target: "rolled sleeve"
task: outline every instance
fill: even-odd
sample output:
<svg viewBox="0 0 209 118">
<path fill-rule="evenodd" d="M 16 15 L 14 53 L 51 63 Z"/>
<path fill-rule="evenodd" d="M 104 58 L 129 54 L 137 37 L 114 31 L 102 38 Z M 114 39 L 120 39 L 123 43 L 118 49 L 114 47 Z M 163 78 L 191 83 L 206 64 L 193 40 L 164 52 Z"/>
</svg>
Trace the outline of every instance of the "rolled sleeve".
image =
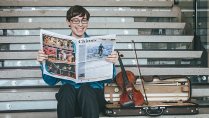
<svg viewBox="0 0 209 118">
<path fill-rule="evenodd" d="M 41 68 L 40 66 L 42 73 L 42 77 L 45 82 L 46 83 L 51 86 L 53 86 L 57 84 L 60 80 L 60 79 L 47 75 L 43 73 L 43 66 L 41 63 Z"/>
</svg>

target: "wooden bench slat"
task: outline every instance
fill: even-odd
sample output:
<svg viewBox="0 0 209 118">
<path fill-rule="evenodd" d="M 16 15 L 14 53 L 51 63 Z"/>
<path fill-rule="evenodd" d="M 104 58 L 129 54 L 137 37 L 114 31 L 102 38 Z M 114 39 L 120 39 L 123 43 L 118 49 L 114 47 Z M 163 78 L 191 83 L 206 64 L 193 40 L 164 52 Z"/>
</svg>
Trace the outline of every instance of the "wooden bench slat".
<svg viewBox="0 0 209 118">
<path fill-rule="evenodd" d="M 48 86 L 44 81 L 42 78 L 37 78 L 39 79 L 35 78 L 31 78 L 33 79 L 29 78 L 20 79 L 22 78 L 17 78 L 15 79 L 1 79 L 0 82 L 0 87 L 15 87 L 30 86 L 30 87 L 37 86 L 35 87 L 40 86 L 38 87 Z"/>
<path fill-rule="evenodd" d="M 200 58 L 202 54 L 202 51 L 137 51 L 138 58 Z M 134 58 L 135 56 L 135 52 L 133 51 L 121 51 L 119 52 L 125 56 L 122 58 Z"/>
<path fill-rule="evenodd" d="M 145 36 L 117 36 L 117 38 L 116 42 L 132 42 L 130 41 L 134 40 L 134 42 L 192 42 L 192 41 L 194 37 L 195 36 L 167 36 L 163 35 L 165 36 L 157 35 L 149 35 Z M 4 36 L 0 37 L 0 42 L 1 44 L 6 43 L 14 44 L 18 43 L 22 44 L 20 43 L 40 43 L 40 41 L 39 36 Z"/>
<path fill-rule="evenodd" d="M 96 16 L 101 17 L 101 16 L 105 17 L 109 16 L 120 17 L 170 17 L 178 17 L 179 15 L 179 13 L 175 11 L 168 10 L 162 11 L 143 11 L 137 10 L 131 9 L 133 10 L 121 11 L 109 10 L 107 11 L 103 10 L 101 14 L 101 11 L 91 11 L 89 10 L 91 14 L 91 16 Z M 3 17 L 48 17 L 46 16 L 59 17 L 57 16 L 65 17 L 66 15 L 66 10 L 37 10 L 25 11 L 27 10 L 19 11 L 10 10 L 8 11 L 0 11 L 0 16 Z"/>
<path fill-rule="evenodd" d="M 54 95 L 58 90 L 60 88 L 38 88 L 20 89 L 16 89 L 17 86 L 15 86 L 11 84 L 10 89 L 2 89 L 2 91 L 0 93 L 0 101 L 16 101 L 21 100 L 19 101 L 26 100 L 54 100 Z M 193 86 L 192 88 L 193 92 L 193 97 L 209 96 L 209 93 L 207 92 L 201 94 L 201 95 L 198 93 L 199 91 L 208 90 L 209 88 L 205 87 L 203 88 L 202 86 L 201 88 L 197 86 Z M 24 80 L 27 82 L 23 82 L 26 84 L 24 85 L 18 85 L 21 86 L 28 86 L 39 87 L 40 85 L 39 83 L 34 83 L 33 85 L 29 84 L 35 81 L 31 80 Z M 14 81 L 18 82 L 20 80 L 18 79 L 7 80 L 12 82 L 9 83 L 14 83 Z M 8 86 L 6 85 L 5 85 L 1 84 L 1 87 Z M 46 87 L 48 86 L 45 82 L 44 85 Z M 42 78 L 39 79 L 44 82 Z M 61 84 L 56 84 L 59 85 Z M 42 85 L 44 84 L 40 84 Z M 145 84 L 146 86 L 146 83 Z"/>
<path fill-rule="evenodd" d="M 141 65 L 145 67 L 150 66 L 148 67 L 152 66 L 156 67 L 159 66 L 163 66 L 163 67 L 167 66 L 176 67 L 181 66 L 192 67 L 193 65 L 191 64 L 194 59 L 186 59 L 182 60 L 178 58 L 174 59 L 173 58 L 169 61 L 170 60 L 165 60 L 161 58 L 157 59 L 155 59 L 156 62 L 160 62 L 158 64 L 154 63 L 149 63 L 148 59 L 139 59 L 141 58 L 138 59 L 140 64 Z M 34 60 L 5 60 L 4 63 L 4 67 L 1 67 L 1 69 L 4 68 L 4 69 L 8 68 L 6 69 L 13 68 L 23 69 L 30 68 L 38 68 L 40 66 L 38 62 L 34 59 Z M 122 57 L 124 66 L 136 66 L 136 62 L 137 63 L 135 58 L 123 58 Z M 115 66 L 119 66 L 119 62 L 116 62 Z M 179 63 L 181 62 L 182 64 Z M 200 64 L 196 65 L 197 66 Z M 25 63 L 26 62 L 28 63 Z"/>
<path fill-rule="evenodd" d="M 0 39 L 0 43 L 2 43 L 0 44 L 7 43 L 14 44 L 12 43 L 16 44 L 21 43 L 19 44 L 24 43 L 40 43 L 40 37 L 38 36 L 1 36 Z"/>
<path fill-rule="evenodd" d="M 137 51 L 137 54 L 140 55 L 138 58 L 200 58 L 202 54 L 202 51 Z M 37 55 L 37 51 L 35 52 L 0 52 L 0 59 L 6 59 L 4 60 L 9 59 L 36 59 Z M 124 56 L 124 58 L 135 58 L 134 51 L 120 51 Z"/>
<path fill-rule="evenodd" d="M 26 100 L 24 101 L 39 100 L 55 100 L 55 93 L 58 92 L 59 88 L 40 88 L 43 90 L 41 90 L 38 88 L 32 88 L 34 89 L 28 88 L 30 89 L 9 89 L 8 91 L 0 92 L 0 96 L 1 94 L 2 96 L 0 99 L 1 103 L 3 101 L 22 101 Z"/>
<path fill-rule="evenodd" d="M 16 103 L 20 102 L 21 101 L 26 101 L 24 102 L 31 101 L 56 101 L 55 98 L 55 93 L 57 93 L 59 88 L 52 88 L 52 90 L 48 91 L 47 88 L 43 88 L 46 89 L 42 91 L 36 90 L 36 88 L 35 87 L 33 91 L 28 90 L 24 92 L 20 91 L 22 90 L 15 89 L 11 89 L 15 91 L 16 92 L 0 92 L 0 97 L 1 95 L 0 99 L 1 103 L 4 102 L 16 101 Z M 192 88 L 192 97 L 209 96 L 209 93 L 207 92 L 209 89 L 209 88 L 204 87 L 206 88 Z M 145 85 L 146 87 L 146 82 Z M 200 92 L 201 91 L 203 92 Z"/>
<path fill-rule="evenodd" d="M 42 77 L 42 73 L 40 69 L 8 69 L 0 71 L 0 76 L 1 74 L 0 78 L 4 79 L 15 78 L 33 78 L 40 77 L 38 78 Z"/>
<path fill-rule="evenodd" d="M 48 100 L 46 101 L 20 101 L 16 102 L 18 101 L 1 102 L 0 103 L 0 111 L 6 111 L 21 110 L 37 110 L 52 109 L 56 109 L 57 107 L 57 101 L 55 100 Z M 28 117 L 30 117 L 29 115 Z"/>
<path fill-rule="evenodd" d="M 9 52 L 10 51 L 15 51 L 17 52 L 21 50 L 21 51 L 25 52 L 30 50 L 31 52 L 31 50 L 36 51 L 40 50 L 40 44 L 8 44 L 10 45 L 6 44 L 5 45 L 5 46 L 9 46 L 10 48 Z M 123 42 L 121 43 L 116 43 L 115 47 L 113 48 L 116 50 L 134 50 L 134 45 L 134 43 L 130 42 Z M 151 43 L 150 42 L 145 44 L 139 43 L 135 43 L 135 49 L 139 49 L 140 50 L 145 49 L 145 50 L 147 49 L 146 45 L 148 44 L 149 46 L 149 44 L 154 46 L 158 46 L 160 45 L 158 41 L 158 44 L 156 43 L 157 44 Z M 179 46 L 175 48 L 177 51 L 181 50 L 191 50 L 190 48 L 188 49 L 188 45 L 189 46 L 192 44 L 190 43 L 182 43 L 182 46 Z M 155 50 L 158 51 L 156 50 L 166 51 L 168 49 L 167 44 L 163 43 L 164 47 L 162 48 L 152 48 L 151 46 L 151 50 Z M 173 51 L 175 50 L 173 49 L 172 49 Z"/>
<path fill-rule="evenodd" d="M 147 75 L 209 75 L 209 68 L 197 68 L 193 67 L 189 68 L 178 68 L 176 67 L 172 68 L 166 67 L 168 68 L 164 67 L 163 68 L 161 67 L 141 67 L 141 71 L 142 75 L 146 76 Z M 133 67 L 126 67 L 126 70 L 131 70 L 135 75 L 139 75 L 138 70 L 135 66 L 135 68 Z M 117 72 L 118 72 L 121 70 L 118 68 L 116 68 Z"/>
<path fill-rule="evenodd" d="M 37 51 L 35 52 L 0 52 L 0 58 L 3 59 L 36 59 L 38 52 Z"/>
<path fill-rule="evenodd" d="M 149 1 L 145 0 L 141 1 L 130 1 L 132 2 L 125 0 L 119 0 L 121 1 L 115 0 L 107 0 L 103 1 L 93 0 L 59 0 L 59 2 L 56 0 L 50 0 L 50 2 L 47 0 L 32 0 L 28 1 L 22 0 L 15 1 L 17 0 L 2 0 L 4 1 L 0 1 L 0 6 L 54 6 L 65 6 L 70 7 L 68 6 L 78 5 L 78 4 L 82 6 L 108 6 L 106 7 L 113 6 L 130 6 L 147 7 L 171 7 L 173 4 L 174 3 L 173 0 L 163 0 L 165 1 L 159 0 L 155 0 Z"/>
<path fill-rule="evenodd" d="M 149 35 L 145 36 L 117 36 L 117 38 L 116 42 L 132 42 L 132 40 L 135 42 L 162 42 L 160 43 L 167 42 L 192 42 L 192 41 L 194 37 L 195 36 L 167 36 L 163 35 L 165 36 L 155 35 Z"/>
<path fill-rule="evenodd" d="M 11 112 L 1 113 L 0 116 L 2 118 L 25 118 L 23 117 L 27 118 L 25 117 L 30 118 L 57 118 L 57 114 L 56 110 L 52 110 L 54 111 L 38 111 L 40 112 L 36 111 L 35 112 L 33 111 L 17 112 Z M 108 118 L 106 117 L 99 117 L 102 118 Z M 205 117 L 201 115 L 200 117 Z M 189 117 L 192 118 L 194 117 Z"/>
<path fill-rule="evenodd" d="M 143 74 L 144 76 L 151 75 L 209 75 L 209 68 L 197 68 L 193 67 L 189 68 L 179 68 L 175 67 L 171 68 L 167 67 L 141 67 L 142 76 Z M 6 69 L 0 71 L 0 75 L 0 78 L 6 79 L 4 78 L 24 78 L 31 77 L 29 78 L 36 77 L 41 77 L 41 70 L 37 69 Z M 136 67 L 125 67 L 126 70 L 131 70 L 135 75 L 139 75 L 138 70 Z M 120 67 L 117 67 L 116 70 L 118 72 L 120 72 Z"/>
<path fill-rule="evenodd" d="M 116 28 L 120 28 L 133 29 L 140 28 L 157 29 L 183 29 L 185 27 L 185 23 L 173 22 L 139 22 L 121 23 L 106 23 L 108 22 L 100 23 L 91 23 L 90 21 L 89 26 L 89 28 L 103 28 L 107 29 Z M 66 22 L 34 22 L 30 23 L 26 22 L 28 23 L 0 23 L 0 29 L 39 29 L 43 28 L 52 29 L 68 28 Z"/>
</svg>

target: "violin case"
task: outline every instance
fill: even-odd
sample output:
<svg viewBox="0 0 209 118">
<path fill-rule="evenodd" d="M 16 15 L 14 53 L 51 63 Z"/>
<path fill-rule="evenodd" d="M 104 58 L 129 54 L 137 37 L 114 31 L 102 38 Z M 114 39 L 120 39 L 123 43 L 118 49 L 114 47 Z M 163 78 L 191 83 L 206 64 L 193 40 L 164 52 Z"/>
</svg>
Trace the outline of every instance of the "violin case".
<svg viewBox="0 0 209 118">
<path fill-rule="evenodd" d="M 135 82 L 134 87 L 142 93 L 146 102 L 142 105 L 140 106 L 135 106 L 126 108 L 122 107 L 119 103 L 121 92 L 122 94 L 121 88 L 118 87 L 116 83 L 112 83 L 106 84 L 104 90 L 105 98 L 107 102 L 105 110 L 105 115 L 112 116 L 150 116 L 171 115 L 187 115 L 198 114 L 199 110 L 197 104 L 193 103 L 190 101 L 191 97 L 191 85 L 189 79 L 186 77 L 176 77 L 167 79 L 159 77 L 160 76 L 152 76 L 152 79 L 148 79 L 148 81 L 147 82 L 145 77 L 144 80 L 144 90 L 143 88 L 141 83 L 142 83 L 140 79 L 137 79 L 136 84 Z M 147 101 L 146 101 L 145 94 L 146 92 Z M 144 92 L 145 89 L 145 93 Z"/>
</svg>

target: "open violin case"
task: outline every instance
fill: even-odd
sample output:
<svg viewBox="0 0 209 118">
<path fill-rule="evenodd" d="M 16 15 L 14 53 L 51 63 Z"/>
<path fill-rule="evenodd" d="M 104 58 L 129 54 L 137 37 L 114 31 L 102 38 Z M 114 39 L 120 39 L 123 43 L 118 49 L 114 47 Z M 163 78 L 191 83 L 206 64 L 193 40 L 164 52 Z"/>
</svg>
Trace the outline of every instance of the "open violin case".
<svg viewBox="0 0 209 118">
<path fill-rule="evenodd" d="M 190 101 L 191 95 L 191 87 L 190 82 L 187 77 L 177 77 L 166 79 L 161 79 L 161 78 L 157 76 L 153 76 L 151 80 L 153 81 L 146 81 L 146 78 L 144 78 L 144 88 L 143 90 L 141 79 L 137 79 L 136 83 L 134 85 L 135 89 L 140 91 L 144 97 L 145 101 L 143 105 L 130 107 L 123 107 L 119 104 L 120 98 L 121 92 L 122 94 L 121 88 L 115 83 L 106 84 L 105 86 L 104 95 L 105 93 L 105 98 L 107 102 L 105 110 L 105 115 L 112 116 L 150 116 L 171 115 L 187 115 L 198 114 L 198 105 Z M 145 96 L 145 92 L 146 94 L 146 99 Z"/>
</svg>

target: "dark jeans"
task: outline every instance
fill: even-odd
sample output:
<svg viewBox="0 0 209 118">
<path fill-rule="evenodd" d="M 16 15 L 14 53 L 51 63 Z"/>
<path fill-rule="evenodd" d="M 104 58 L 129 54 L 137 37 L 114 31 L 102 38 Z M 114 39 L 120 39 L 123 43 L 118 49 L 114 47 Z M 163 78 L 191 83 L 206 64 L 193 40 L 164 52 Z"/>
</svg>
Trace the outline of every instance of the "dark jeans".
<svg viewBox="0 0 209 118">
<path fill-rule="evenodd" d="M 103 112 L 105 103 L 104 94 L 104 93 L 103 89 L 95 89 L 90 86 L 87 84 L 82 84 L 80 88 L 78 89 L 76 89 L 70 85 L 66 84 L 64 85 L 62 85 L 57 94 L 56 92 L 56 98 L 58 102 L 57 107 L 57 112 L 58 118 L 72 118 L 76 116 L 82 116 L 82 118 L 99 118 L 99 113 L 102 112 Z"/>
</svg>

